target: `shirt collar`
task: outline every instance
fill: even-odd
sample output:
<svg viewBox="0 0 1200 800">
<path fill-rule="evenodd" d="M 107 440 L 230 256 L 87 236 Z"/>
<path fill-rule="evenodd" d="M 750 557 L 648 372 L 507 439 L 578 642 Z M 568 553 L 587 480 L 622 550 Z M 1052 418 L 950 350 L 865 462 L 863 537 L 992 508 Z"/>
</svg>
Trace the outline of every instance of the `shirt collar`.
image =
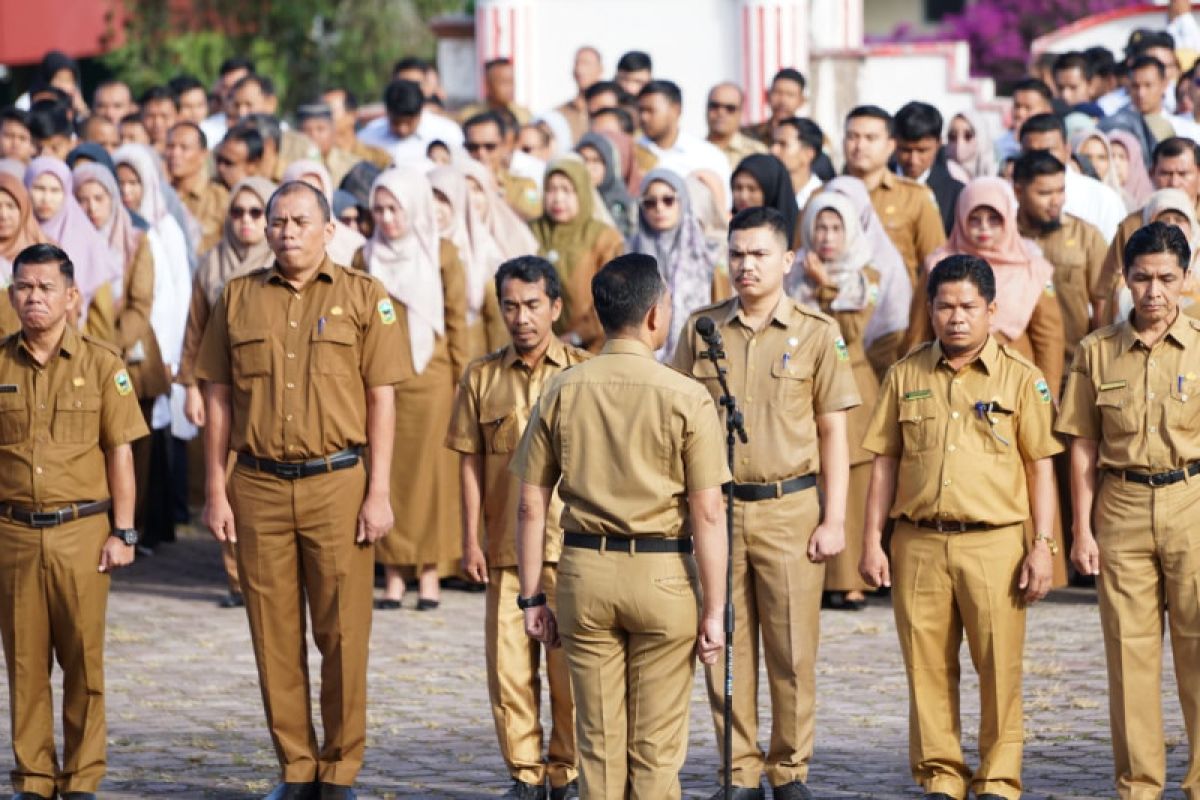
<svg viewBox="0 0 1200 800">
<path fill-rule="evenodd" d="M 932 171 L 932 167 L 928 169 L 915 179 L 915 181 L 924 185 L 927 183 Z M 894 174 L 897 176 L 904 177 L 903 168 L 898 162 L 894 168 Z"/>
<path fill-rule="evenodd" d="M 626 338 L 608 339 L 601 350 L 601 355 L 616 354 L 632 355 L 643 356 L 651 359 L 655 358 L 652 352 L 643 342 L 637 340 Z"/>
<path fill-rule="evenodd" d="M 771 322 L 785 327 L 791 324 L 795 311 L 793 303 L 786 293 L 783 293 L 771 316 Z M 734 300 L 726 317 L 722 321 L 722 325 L 727 325 L 737 320 L 744 326 L 749 327 L 744 320 L 743 309 L 740 299 L 735 296 Z"/>
<path fill-rule="evenodd" d="M 983 348 L 975 358 L 967 366 L 978 362 L 989 376 L 995 374 L 999 354 L 999 345 L 993 336 L 989 335 Z M 944 363 L 948 364 L 946 357 L 939 341 L 935 341 L 930 350 L 932 360 L 935 367 Z"/>
<path fill-rule="evenodd" d="M 551 335 L 549 345 L 543 356 L 543 360 L 559 367 L 566 365 L 566 345 L 557 336 Z M 511 341 L 505 348 L 502 358 L 504 365 L 510 368 L 525 363 Z"/>
<path fill-rule="evenodd" d="M 58 354 L 70 358 L 78 351 L 80 344 L 80 334 L 68 323 L 65 327 L 62 337 L 58 346 Z M 17 349 L 24 353 L 25 357 L 29 359 L 31 363 L 37 363 L 27 346 L 23 334 L 19 332 L 13 336 Z"/>
<path fill-rule="evenodd" d="M 322 280 L 328 283 L 333 283 L 335 276 L 335 266 L 326 252 L 320 266 L 314 276 L 314 280 Z M 291 286 L 280 270 L 277 263 L 273 262 L 271 268 L 264 273 L 263 280 L 264 283 L 275 283 L 288 286 Z"/>
<path fill-rule="evenodd" d="M 1177 312 L 1176 318 L 1164 335 L 1163 340 L 1173 341 L 1177 346 L 1186 349 L 1195 343 L 1196 332 L 1191 324 L 1191 320 L 1180 307 Z M 1120 333 L 1119 346 L 1119 352 L 1123 354 L 1139 344 L 1145 345 L 1137 335 L 1132 323 L 1132 310 Z"/>
</svg>

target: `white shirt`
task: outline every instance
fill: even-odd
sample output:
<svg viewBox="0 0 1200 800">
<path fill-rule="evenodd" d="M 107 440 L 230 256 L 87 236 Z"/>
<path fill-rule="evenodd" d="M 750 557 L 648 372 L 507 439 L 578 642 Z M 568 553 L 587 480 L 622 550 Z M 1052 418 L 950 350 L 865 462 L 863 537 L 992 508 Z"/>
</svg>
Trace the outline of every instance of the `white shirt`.
<svg viewBox="0 0 1200 800">
<path fill-rule="evenodd" d="M 820 189 L 823 183 L 816 175 L 810 175 L 809 181 L 796 192 L 796 201 L 799 208 L 802 212 L 812 195 Z"/>
<path fill-rule="evenodd" d="M 199 126 L 205 135 L 210 149 L 215 148 L 224 138 L 228 130 L 227 119 L 223 112 L 210 116 L 201 122 Z"/>
<path fill-rule="evenodd" d="M 1174 129 L 1177 136 L 1188 138 L 1196 142 L 1200 143 L 1200 126 L 1191 115 L 1175 115 L 1166 117 Z"/>
<path fill-rule="evenodd" d="M 1074 215 L 1095 226 L 1104 237 L 1106 242 L 1111 242 L 1121 222 L 1128 213 L 1119 194 L 1112 188 L 1093 178 L 1083 175 L 1069 168 L 1066 172 L 1065 201 L 1063 208 L 1063 213 Z"/>
<path fill-rule="evenodd" d="M 543 183 L 546 167 L 545 162 L 519 149 L 513 149 L 508 169 L 513 175 L 531 180 L 540 188 Z"/>
<path fill-rule="evenodd" d="M 462 150 L 463 134 L 458 124 L 446 117 L 427 111 L 422 111 L 415 133 L 402 139 L 392 133 L 388 118 L 384 116 L 368 123 L 357 133 L 357 138 L 364 143 L 386 150 L 392 155 L 394 164 L 414 163 L 426 159 L 429 145 L 435 141 L 442 141 L 453 151 Z"/>
<path fill-rule="evenodd" d="M 702 169 L 709 170 L 720 176 L 723 185 L 729 185 L 731 177 L 731 169 L 728 159 L 722 151 L 714 145 L 701 138 L 679 131 L 674 143 L 668 150 L 661 147 L 644 135 L 639 138 L 639 143 L 659 159 L 656 167 L 668 169 L 685 178 L 693 172 Z"/>
</svg>

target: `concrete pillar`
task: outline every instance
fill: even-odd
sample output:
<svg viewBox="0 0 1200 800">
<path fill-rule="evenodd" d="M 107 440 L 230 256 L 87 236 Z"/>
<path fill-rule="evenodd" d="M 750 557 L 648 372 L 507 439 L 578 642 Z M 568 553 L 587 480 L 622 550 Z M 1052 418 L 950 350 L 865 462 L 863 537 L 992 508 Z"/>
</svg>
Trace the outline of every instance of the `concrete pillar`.
<svg viewBox="0 0 1200 800">
<path fill-rule="evenodd" d="M 534 93 L 534 84 L 537 67 L 537 49 L 535 45 L 535 17 L 533 0 L 477 0 L 475 17 L 476 29 L 476 50 L 478 59 L 480 96 L 484 86 L 482 72 L 483 66 L 487 61 L 498 58 L 509 58 L 514 64 L 515 99 L 518 104 L 529 106 Z"/>
</svg>

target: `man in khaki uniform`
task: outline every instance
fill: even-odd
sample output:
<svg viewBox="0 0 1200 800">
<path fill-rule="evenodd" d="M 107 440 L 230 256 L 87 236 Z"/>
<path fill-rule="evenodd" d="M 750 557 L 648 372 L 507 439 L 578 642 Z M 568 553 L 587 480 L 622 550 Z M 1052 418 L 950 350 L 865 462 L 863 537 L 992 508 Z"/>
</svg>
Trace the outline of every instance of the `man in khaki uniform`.
<svg viewBox="0 0 1200 800">
<path fill-rule="evenodd" d="M 14 260 L 9 298 L 21 322 L 21 331 L 0 341 L 0 627 L 8 676 L 14 770 L 10 774 L 19 800 L 38 800 L 59 795 L 77 800 L 92 798 L 107 769 L 103 657 L 106 608 L 111 570 L 133 562 L 135 487 L 131 442 L 148 434 L 130 381 L 117 350 L 77 333 L 67 322 L 69 308 L 80 301 L 67 253 L 42 243 L 23 250 Z M 50 666 L 56 659 L 63 671 L 64 748 L 61 765 L 56 755 Z"/>
<path fill-rule="evenodd" d="M 322 95 L 322 100 L 329 105 L 332 115 L 334 126 L 333 142 L 335 147 L 352 155 L 355 161 L 366 160 L 383 170 L 392 165 L 392 155 L 385 150 L 368 145 L 356 137 L 356 114 L 358 107 L 357 98 L 349 90 L 338 88 L 325 91 Z"/>
<path fill-rule="evenodd" d="M 674 359 L 675 367 L 697 378 L 715 399 L 722 394 L 713 363 L 700 353 L 707 347 L 694 329 L 699 316 L 711 318 L 721 333 L 727 358 L 728 384 L 743 410 L 750 445 L 741 449 L 734 466 L 734 513 L 733 586 L 735 610 L 733 734 L 733 781 L 737 800 L 763 798 L 760 782 L 764 768 L 777 800 L 806 800 L 811 796 L 805 784 L 813 751 L 815 722 L 815 664 L 819 638 L 819 612 L 824 579 L 824 561 L 844 549 L 844 519 L 849 480 L 849 452 L 846 411 L 861 403 L 845 346 L 835 321 L 792 300 L 783 292 L 783 280 L 793 261 L 783 217 L 776 210 L 758 207 L 742 210 L 729 224 L 729 265 L 737 297 L 699 310 L 682 330 Z M 760 631 L 771 694 L 772 730 L 767 754 L 758 745 L 758 688 Z M 723 741 L 724 663 L 709 668 L 708 685 L 719 741 Z M 824 500 L 823 509 L 816 490 L 819 473 Z"/>
<path fill-rule="evenodd" d="M 744 105 L 744 95 L 740 87 L 733 83 L 719 83 L 711 89 L 708 95 L 706 117 L 708 129 L 707 141 L 720 149 L 727 158 L 731 171 L 747 156 L 758 153 L 766 153 L 768 149 L 764 143 L 740 131 L 738 125 Z"/>
<path fill-rule="evenodd" d="M 887 167 L 895 150 L 894 121 L 886 111 L 875 106 L 858 106 L 847 115 L 843 145 L 846 156 L 846 174 L 863 180 L 870 194 L 872 205 L 883 223 L 887 233 L 904 260 L 912 283 L 916 287 L 918 271 L 927 258 L 945 242 L 946 237 L 936 199 L 929 188 L 909 179 L 898 176 Z"/>
<path fill-rule="evenodd" d="M 511 338 L 510 345 L 470 363 L 461 380 L 445 446 L 462 453 L 464 572 L 472 579 L 486 584 L 485 647 L 489 694 L 501 751 L 514 783 L 507 796 L 516 800 L 540 800 L 546 796 L 544 785 L 549 779 L 552 800 L 566 798 L 577 773 L 570 680 L 565 657 L 560 649 L 546 650 L 552 721 L 547 762 L 543 760 L 539 673 L 540 645 L 525 635 L 524 616 L 515 604 L 519 593 L 515 531 L 520 481 L 508 471 L 515 446 L 548 379 L 592 356 L 586 351 L 566 344 L 553 334 L 553 324 L 562 312 L 561 285 L 556 269 L 547 260 L 529 255 L 502 264 L 494 277 L 501 313 Z M 555 608 L 556 567 L 562 547 L 558 520 L 562 506 L 555 495 L 547 524 L 541 585 L 551 609 Z M 480 543 L 479 523 L 481 509 L 486 533 L 486 555 Z"/>
<path fill-rule="evenodd" d="M 1081 343 L 1067 383 L 1057 432 L 1070 435 L 1075 526 L 1072 560 L 1081 573 L 1096 576 L 1108 671 L 1110 716 L 1117 795 L 1124 800 L 1151 800 L 1162 796 L 1166 777 L 1161 691 L 1163 614 L 1168 616 L 1178 692 L 1188 733 L 1188 763 L 1181 787 L 1186 798 L 1200 798 L 1200 736 L 1195 729 L 1200 714 L 1200 641 L 1196 634 L 1199 616 L 1196 507 L 1200 500 L 1200 341 L 1200 322 L 1181 313 L 1179 301 L 1191 256 L 1186 236 L 1173 225 L 1155 222 L 1131 235 L 1123 251 L 1124 277 L 1134 299 L 1131 318 L 1097 331 Z"/>
<path fill-rule="evenodd" d="M 207 479 L 205 521 L 219 541 L 236 540 L 239 574 L 249 620 L 268 724 L 282 770 L 283 783 L 268 796 L 272 800 L 315 799 L 319 780 L 321 800 L 353 798 L 352 786 L 363 759 L 366 730 L 366 674 L 371 615 L 374 556 L 371 545 L 392 527 L 389 486 L 394 415 L 394 385 L 410 376 L 411 368 L 394 354 L 403 350 L 395 309 L 377 279 L 333 264 L 324 252 L 334 229 L 325 196 L 307 184 L 292 181 L 275 192 L 267 206 L 267 238 L 276 258 L 274 265 L 229 282 L 208 323 L 194 372 L 206 392 L 205 462 Z M 326 743 L 319 750 L 311 721 L 303 609 L 310 606 L 314 640 L 322 655 L 321 706 Z M 232 449 L 237 463 L 226 486 L 227 459 Z M 361 465 L 365 447 L 370 456 L 367 471 Z"/>
<path fill-rule="evenodd" d="M 199 126 L 190 122 L 178 122 L 168 132 L 164 158 L 171 183 L 184 205 L 201 227 L 202 235 L 197 251 L 198 256 L 206 253 L 222 238 L 229 202 L 229 191 L 220 183 L 209 179 L 207 140 Z"/>
<path fill-rule="evenodd" d="M 888 371 L 862 446 L 876 454 L 868 496 L 860 573 L 870 586 L 891 586 L 896 626 L 909 680 L 909 765 L 927 800 L 965 800 L 969 789 L 978 800 L 1013 800 L 1021 796 L 1022 724 L 1021 681 L 1026 605 L 1043 598 L 1051 584 L 1055 503 L 1051 456 L 1062 450 L 1052 434 L 1053 410 L 1051 390 L 1036 367 L 1008 346 L 998 344 L 988 331 L 995 308 L 995 278 L 986 260 L 958 254 L 942 260 L 931 273 L 927 293 L 936 341 L 920 345 Z M 964 630 L 981 685 L 980 764 L 973 776 L 962 756 L 959 715 L 959 651 Z M 888 515 L 896 520 L 889 563 L 881 542 Z M 1028 553 L 1022 527 L 1032 510 L 1036 534 Z"/>
<path fill-rule="evenodd" d="M 705 664 L 715 662 L 723 646 L 724 572 L 727 554 L 720 486 L 729 478 L 722 447 L 722 431 L 710 396 L 693 381 L 656 362 L 653 352 L 664 345 L 670 329 L 671 299 L 652 257 L 633 253 L 610 261 L 592 280 L 595 307 L 608 338 L 600 355 L 551 379 L 535 407 L 511 467 L 522 478 L 517 541 L 521 606 L 527 633 L 549 645 L 564 645 L 576 702 L 581 797 L 591 800 L 679 800 L 679 773 L 686 756 L 688 710 L 696 653 Z M 564 550 L 558 566 L 557 615 L 548 606 L 543 584 L 546 512 L 556 485 L 563 501 Z"/>
</svg>

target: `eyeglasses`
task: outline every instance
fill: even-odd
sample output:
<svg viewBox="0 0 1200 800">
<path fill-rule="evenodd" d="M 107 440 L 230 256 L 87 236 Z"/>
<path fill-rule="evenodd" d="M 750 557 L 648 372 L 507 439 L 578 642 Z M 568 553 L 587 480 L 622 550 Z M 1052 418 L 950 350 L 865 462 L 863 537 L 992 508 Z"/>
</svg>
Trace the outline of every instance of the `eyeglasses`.
<svg viewBox="0 0 1200 800">
<path fill-rule="evenodd" d="M 725 104 L 714 101 L 709 101 L 707 107 L 709 111 L 723 111 L 726 113 L 733 114 L 739 112 L 739 106 L 735 104 Z"/>
<path fill-rule="evenodd" d="M 499 148 L 499 142 L 465 142 L 464 147 L 469 153 L 475 153 L 481 150 L 488 152 L 493 152 Z"/>
<path fill-rule="evenodd" d="M 230 217 L 233 219 L 241 219 L 248 216 L 251 220 L 260 220 L 264 215 L 264 209 L 260 207 L 252 207 L 248 208 L 239 206 L 235 206 L 230 209 Z"/>
<path fill-rule="evenodd" d="M 641 198 L 641 204 L 644 209 L 651 210 L 657 209 L 660 205 L 665 209 L 669 209 L 675 206 L 677 199 L 676 195 L 664 195 L 657 197 L 651 196 Z"/>
</svg>

